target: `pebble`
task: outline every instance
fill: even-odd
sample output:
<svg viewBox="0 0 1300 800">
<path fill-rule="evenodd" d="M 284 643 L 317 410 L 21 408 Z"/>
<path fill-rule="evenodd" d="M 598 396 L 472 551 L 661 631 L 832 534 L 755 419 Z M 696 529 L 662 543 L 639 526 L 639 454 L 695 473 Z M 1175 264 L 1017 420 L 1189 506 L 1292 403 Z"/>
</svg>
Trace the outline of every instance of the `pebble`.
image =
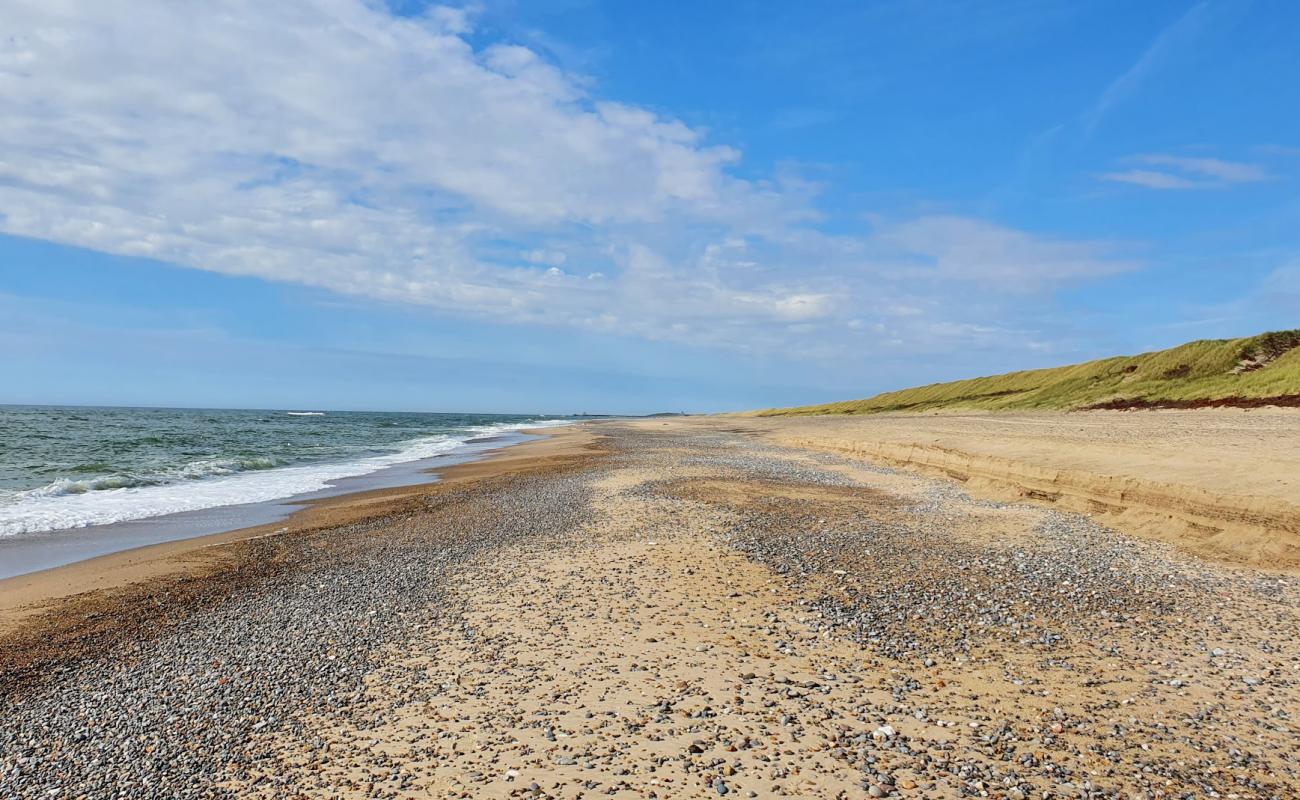
<svg viewBox="0 0 1300 800">
<path fill-rule="evenodd" d="M 512 580 L 529 573 L 521 552 L 582 552 L 598 535 L 595 499 L 612 493 L 648 511 L 633 540 L 667 552 L 695 519 L 707 519 L 710 545 L 768 570 L 773 582 L 751 592 L 719 585 L 705 641 L 675 652 L 697 663 L 732 653 L 728 638 L 743 635 L 724 611 L 760 595 L 774 610 L 742 632 L 769 644 L 740 653 L 709 681 L 682 681 L 672 671 L 673 636 L 641 636 L 610 644 L 602 662 L 622 679 L 662 677 L 662 692 L 636 709 L 591 705 L 570 720 L 551 715 L 512 721 L 510 708 L 492 709 L 493 726 L 431 733 L 404 748 L 476 749 L 460 797 L 476 796 L 499 775 L 529 797 L 587 794 L 800 796 L 800 782 L 850 771 L 857 796 L 1155 798 L 1300 796 L 1297 743 L 1292 726 L 1300 605 L 1295 588 L 1266 574 L 1210 565 L 1104 528 L 1084 515 L 972 499 L 954 482 L 910 476 L 848 457 L 776 446 L 760 437 L 704 428 L 658 433 L 608 423 L 607 457 L 580 471 L 556 470 L 432 494 L 427 508 L 325 532 L 249 544 L 253 557 L 298 565 L 249 585 L 149 638 L 106 643 L 101 655 L 33 680 L 0 698 L 0 797 L 227 798 L 241 786 L 267 797 L 330 796 L 317 782 L 326 768 L 367 770 L 354 796 L 416 797 L 422 780 L 379 733 L 395 708 L 458 692 L 471 698 L 482 680 L 514 680 L 520 665 L 496 657 L 500 632 L 464 626 L 452 597 L 472 565 L 498 562 Z M 369 679 L 390 664 L 393 650 L 451 629 L 493 672 L 428 687 L 396 685 L 389 707 L 368 702 Z M 314 742 L 308 719 L 335 719 L 359 733 L 353 741 L 312 743 L 302 764 L 278 764 L 269 742 Z M 534 779 L 507 744 L 524 730 L 547 752 L 536 756 L 579 777 L 562 790 Z M 772 501 L 735 502 L 707 495 L 707 480 L 797 487 Z M 617 754 L 640 736 L 663 729 L 659 761 L 624 763 Z M 976 534 L 978 519 L 996 527 L 1030 513 L 1036 521 L 1022 539 Z M 875 500 L 875 481 L 911 487 L 890 505 Z M 571 598 L 553 598 L 554 635 L 561 636 Z M 853 659 L 807 667 L 834 648 L 852 648 Z M 620 661 L 613 653 L 643 642 L 656 653 Z M 611 480 L 636 473 L 658 476 L 609 488 Z M 713 576 L 706 558 L 689 566 Z"/>
</svg>

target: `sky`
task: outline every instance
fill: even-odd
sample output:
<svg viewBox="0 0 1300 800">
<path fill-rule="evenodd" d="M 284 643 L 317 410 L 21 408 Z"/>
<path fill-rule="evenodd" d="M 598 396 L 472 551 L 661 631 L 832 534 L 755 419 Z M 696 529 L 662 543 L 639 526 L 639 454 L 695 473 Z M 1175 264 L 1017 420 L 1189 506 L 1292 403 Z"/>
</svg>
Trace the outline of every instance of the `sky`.
<svg viewBox="0 0 1300 800">
<path fill-rule="evenodd" d="M 195 5 L 156 0 L 0 0 L 0 402 L 451 411 L 638 413 L 729 410 L 855 398 L 913 385 L 1157 349 L 1193 339 L 1237 336 L 1300 325 L 1300 9 L 1289 0 L 1144 2 L 1026 0 L 757 3 L 492 1 L 456 6 L 401 0 L 213 0 Z"/>
</svg>

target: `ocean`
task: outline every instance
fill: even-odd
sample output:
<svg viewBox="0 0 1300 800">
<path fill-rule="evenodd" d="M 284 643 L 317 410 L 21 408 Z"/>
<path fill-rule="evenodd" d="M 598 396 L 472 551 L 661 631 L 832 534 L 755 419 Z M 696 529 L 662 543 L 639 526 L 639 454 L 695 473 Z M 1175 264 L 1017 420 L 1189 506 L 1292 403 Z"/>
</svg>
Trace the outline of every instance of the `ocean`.
<svg viewBox="0 0 1300 800">
<path fill-rule="evenodd" d="M 566 424 L 563 418 L 534 415 L 338 412 L 303 410 L 233 410 L 21 406 L 0 406 L 0 539 L 135 520 L 233 505 L 270 501 L 318 491 L 338 481 L 469 449 L 472 442 L 522 429 Z"/>
</svg>

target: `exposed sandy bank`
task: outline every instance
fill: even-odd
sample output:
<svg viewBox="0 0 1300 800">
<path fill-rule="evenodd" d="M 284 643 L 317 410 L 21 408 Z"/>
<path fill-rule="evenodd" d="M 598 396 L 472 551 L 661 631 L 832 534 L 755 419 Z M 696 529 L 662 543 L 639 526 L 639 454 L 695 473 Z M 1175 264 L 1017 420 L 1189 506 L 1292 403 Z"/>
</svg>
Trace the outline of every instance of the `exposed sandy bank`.
<svg viewBox="0 0 1300 800">
<path fill-rule="evenodd" d="M 760 434 L 783 444 L 855 455 L 881 463 L 948 476 L 983 497 L 1024 499 L 1093 515 L 1119 530 L 1168 541 L 1203 556 L 1238 563 L 1288 569 L 1300 568 L 1300 412 L 1284 409 L 1242 411 L 1232 410 L 919 415 L 903 414 L 846 417 L 762 418 L 697 418 L 670 423 L 705 428 L 720 426 Z"/>
</svg>

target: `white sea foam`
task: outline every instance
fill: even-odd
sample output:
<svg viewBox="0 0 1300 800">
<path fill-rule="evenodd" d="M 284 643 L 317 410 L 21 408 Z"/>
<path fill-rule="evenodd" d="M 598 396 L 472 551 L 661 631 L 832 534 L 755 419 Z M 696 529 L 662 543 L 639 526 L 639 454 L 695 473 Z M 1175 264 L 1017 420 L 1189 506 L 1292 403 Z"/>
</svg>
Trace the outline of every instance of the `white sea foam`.
<svg viewBox="0 0 1300 800">
<path fill-rule="evenodd" d="M 62 480 L 41 488 L 0 497 L 0 536 L 59 530 L 147 518 L 181 512 L 279 499 L 317 491 L 340 479 L 369 474 L 394 465 L 444 455 L 464 446 L 467 440 L 481 435 L 570 424 L 562 419 L 534 422 L 473 426 L 455 435 L 440 435 L 411 441 L 396 452 L 346 462 L 303 465 L 222 474 L 215 470 L 171 483 L 116 487 L 80 486 L 78 482 Z"/>
</svg>

